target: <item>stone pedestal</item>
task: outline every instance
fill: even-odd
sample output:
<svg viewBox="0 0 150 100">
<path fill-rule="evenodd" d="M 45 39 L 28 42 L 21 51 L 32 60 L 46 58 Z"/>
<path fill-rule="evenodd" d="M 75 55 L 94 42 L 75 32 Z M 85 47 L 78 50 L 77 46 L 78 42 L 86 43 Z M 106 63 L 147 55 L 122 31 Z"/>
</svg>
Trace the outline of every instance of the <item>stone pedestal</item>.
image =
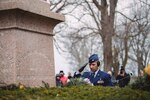
<svg viewBox="0 0 150 100">
<path fill-rule="evenodd" d="M 42 85 L 42 81 L 49 83 L 51 87 L 55 86 L 55 72 L 54 61 L 53 40 L 53 29 L 55 25 L 62 21 L 64 21 L 64 16 L 54 13 L 50 12 L 49 9 L 49 5 L 46 3 L 39 0 L 0 0 L 0 82 L 3 82 L 9 84 L 13 83 L 18 84 L 19 82 L 27 86 L 33 87 L 37 87 Z"/>
</svg>

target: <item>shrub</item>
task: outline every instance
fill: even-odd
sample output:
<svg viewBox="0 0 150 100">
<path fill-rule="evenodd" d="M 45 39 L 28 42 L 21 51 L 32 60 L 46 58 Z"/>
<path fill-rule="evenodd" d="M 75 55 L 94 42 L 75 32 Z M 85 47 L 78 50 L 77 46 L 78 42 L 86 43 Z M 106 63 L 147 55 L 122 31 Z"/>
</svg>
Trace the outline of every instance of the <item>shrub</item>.
<svg viewBox="0 0 150 100">
<path fill-rule="evenodd" d="M 13 90 L 18 89 L 18 86 L 15 84 L 5 84 L 2 86 L 0 86 L 0 90 Z"/>
<path fill-rule="evenodd" d="M 131 84 L 131 88 L 134 89 L 139 89 L 143 90 L 148 91 L 150 92 L 150 76 L 146 74 L 142 77 L 138 77 L 135 81 L 135 82 Z"/>
<path fill-rule="evenodd" d="M 86 82 L 81 78 L 73 78 L 71 79 L 70 80 L 67 84 L 67 87 L 74 86 L 84 86 L 91 85 Z"/>
<path fill-rule="evenodd" d="M 41 88 L 27 88 L 24 90 L 19 90 L 21 89 L 9 91 L 8 90 L 4 90 L 0 91 L 0 100 L 128 100 L 126 99 L 135 100 L 149 100 L 150 96 L 150 92 L 148 92 L 140 90 L 133 90 L 130 88 L 119 88 L 111 87 L 93 86 L 71 86 L 73 87 L 55 88 L 51 88 L 47 89 Z"/>
<path fill-rule="evenodd" d="M 138 89 L 148 91 L 150 92 L 150 65 L 147 65 L 149 66 L 145 68 L 145 71 L 144 76 L 141 76 L 137 78 L 135 82 L 131 84 L 131 88 L 134 89 Z"/>
<path fill-rule="evenodd" d="M 50 88 L 49 84 L 43 81 L 42 80 L 42 84 L 45 86 L 40 88 L 46 88 L 46 89 Z"/>
</svg>

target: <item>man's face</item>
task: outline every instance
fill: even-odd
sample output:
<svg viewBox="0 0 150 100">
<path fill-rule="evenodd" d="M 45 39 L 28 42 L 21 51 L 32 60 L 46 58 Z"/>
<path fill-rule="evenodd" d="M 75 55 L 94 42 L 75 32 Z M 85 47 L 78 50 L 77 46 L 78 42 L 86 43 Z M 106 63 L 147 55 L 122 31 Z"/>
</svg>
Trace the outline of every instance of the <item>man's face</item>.
<svg viewBox="0 0 150 100">
<path fill-rule="evenodd" d="M 61 77 L 65 75 L 64 74 L 62 71 L 60 74 Z"/>
<path fill-rule="evenodd" d="M 124 74 L 125 72 L 125 70 L 121 70 L 120 73 L 120 74 Z"/>
<path fill-rule="evenodd" d="M 97 61 L 94 62 L 89 64 L 89 66 L 92 72 L 93 72 L 97 71 L 98 67 L 97 65 Z"/>
</svg>

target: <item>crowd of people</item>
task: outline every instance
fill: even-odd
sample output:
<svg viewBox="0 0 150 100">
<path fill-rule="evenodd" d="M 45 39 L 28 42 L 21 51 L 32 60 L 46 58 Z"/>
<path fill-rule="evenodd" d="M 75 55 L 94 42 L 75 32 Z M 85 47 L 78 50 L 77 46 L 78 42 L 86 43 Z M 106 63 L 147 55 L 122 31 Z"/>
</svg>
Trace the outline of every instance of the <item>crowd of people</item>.
<svg viewBox="0 0 150 100">
<path fill-rule="evenodd" d="M 66 86 L 70 79 L 72 78 L 74 77 L 72 77 L 70 72 L 69 71 L 68 76 L 65 76 L 65 74 L 63 70 L 60 70 L 59 74 L 56 74 L 56 86 L 58 87 L 62 87 Z"/>
<path fill-rule="evenodd" d="M 58 87 L 62 87 L 66 86 L 70 79 L 73 78 L 82 78 L 86 81 L 85 82 L 92 84 L 94 86 L 100 85 L 103 86 L 114 86 L 118 84 L 119 87 L 125 87 L 130 81 L 130 75 L 126 73 L 125 69 L 122 66 L 121 69 L 119 71 L 117 76 L 115 77 L 113 73 L 111 71 L 105 72 L 100 70 L 99 65 L 100 67 L 100 62 L 97 54 L 94 54 L 89 57 L 89 61 L 77 71 L 75 72 L 73 76 L 71 76 L 71 73 L 68 73 L 68 76 L 65 76 L 65 74 L 62 69 L 59 73 L 59 74 L 56 75 L 56 86 Z M 83 75 L 82 72 L 87 65 L 88 64 L 89 64 L 90 71 L 86 72 L 83 72 Z"/>
</svg>

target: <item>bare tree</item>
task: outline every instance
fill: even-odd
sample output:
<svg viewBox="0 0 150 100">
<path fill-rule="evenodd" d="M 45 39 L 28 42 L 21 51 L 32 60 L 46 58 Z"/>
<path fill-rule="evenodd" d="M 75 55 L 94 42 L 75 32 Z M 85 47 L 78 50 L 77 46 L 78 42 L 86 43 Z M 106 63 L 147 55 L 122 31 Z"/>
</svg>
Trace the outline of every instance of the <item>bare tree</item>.
<svg viewBox="0 0 150 100">
<path fill-rule="evenodd" d="M 112 39 L 115 34 L 114 23 L 115 15 L 115 11 L 117 4 L 118 0 L 99 0 L 101 1 L 96 0 L 92 0 L 92 2 L 88 1 L 89 0 L 84 0 L 81 2 L 80 2 L 77 0 L 71 3 L 74 4 L 75 7 L 71 10 L 70 11 L 70 12 L 74 10 L 78 7 L 83 7 L 83 8 L 85 12 L 79 17 L 74 16 L 75 18 L 81 22 L 85 26 L 76 30 L 78 31 L 74 31 L 73 33 L 81 33 L 82 30 L 82 32 L 88 30 L 90 30 L 91 31 L 87 33 L 89 34 L 82 35 L 84 37 L 91 36 L 92 33 L 94 36 L 98 36 L 94 34 L 96 34 L 100 35 L 99 40 L 101 40 L 102 38 L 103 48 L 104 66 L 104 68 L 106 71 L 111 70 L 111 66 L 113 65 L 112 48 Z M 85 15 L 90 16 L 92 18 L 94 27 L 92 25 L 88 25 L 92 23 L 90 23 L 82 22 L 81 19 L 84 18 Z M 63 6 L 59 6 L 60 8 L 57 9 L 62 9 L 64 8 L 64 5 L 70 5 L 70 2 L 66 0 L 64 0 L 63 5 Z M 58 1 L 56 6 L 57 6 L 60 4 Z M 74 36 L 74 34 L 70 35 L 73 36 Z M 57 12 L 59 11 L 61 10 L 57 10 Z M 82 34 L 78 34 L 80 35 Z"/>
<path fill-rule="evenodd" d="M 117 30 L 119 30 L 115 33 L 117 33 L 113 39 L 113 43 L 114 47 L 113 50 L 114 48 L 113 53 L 113 64 L 114 64 L 113 66 L 115 74 L 116 76 L 119 70 L 119 68 L 121 65 L 124 69 L 126 67 L 128 60 L 129 51 L 131 44 L 129 41 L 131 37 L 130 36 L 130 31 L 132 26 L 131 22 L 128 22 L 128 19 L 125 18 L 125 22 L 122 22 L 122 25 L 119 26 Z"/>
<path fill-rule="evenodd" d="M 57 37 L 57 33 L 61 32 L 61 36 L 59 33 L 59 39 L 57 38 L 57 41 L 61 42 L 64 46 L 62 46 L 66 48 L 62 51 L 66 51 L 67 55 L 71 60 L 69 61 L 74 65 L 79 66 L 85 62 L 86 62 L 88 56 L 92 53 L 97 52 L 97 53 L 101 52 L 103 55 L 102 57 L 104 61 L 104 67 L 105 71 L 111 70 L 111 67 L 113 67 L 116 75 L 117 73 L 121 64 L 125 68 L 129 61 L 130 62 L 137 63 L 140 70 L 144 65 L 148 64 L 150 56 L 149 49 L 149 39 L 148 41 L 149 35 L 149 8 L 150 10 L 149 4 L 147 0 L 142 0 L 136 1 L 134 5 L 138 5 L 139 4 L 141 5 L 139 9 L 137 10 L 138 6 L 134 7 L 128 8 L 129 9 L 133 8 L 132 13 L 128 16 L 119 11 L 115 11 L 117 4 L 118 0 L 88 0 L 81 0 L 83 1 L 77 0 L 72 1 L 64 0 L 58 0 L 58 2 L 52 3 L 50 4 L 55 4 L 50 7 L 57 12 L 63 11 L 65 11 L 61 13 L 65 14 L 68 18 L 70 17 L 74 18 L 79 27 L 73 26 L 73 24 L 63 23 L 55 30 L 56 36 Z M 115 26 L 114 22 L 115 18 L 115 14 L 116 12 L 123 16 L 125 20 L 121 22 L 121 25 Z M 80 14 L 77 15 L 74 15 L 74 13 L 77 9 Z M 118 28 L 116 29 L 121 29 L 121 31 L 115 31 L 116 26 Z M 102 45 L 103 45 L 103 50 L 100 49 Z M 62 30 L 63 32 L 65 34 L 62 34 Z M 57 10 L 54 8 L 58 8 Z M 70 9 L 67 8 L 72 8 Z M 92 26 L 91 24 L 92 21 Z"/>
<path fill-rule="evenodd" d="M 130 60 L 136 65 L 137 63 L 138 67 L 138 72 L 139 74 L 140 70 L 144 68 L 149 62 L 150 56 L 149 57 L 150 49 L 149 51 L 150 44 L 148 43 L 150 43 L 148 38 L 150 37 L 149 33 L 150 25 L 149 18 L 150 20 L 150 15 L 149 11 L 150 7 L 148 2 L 146 1 L 148 0 L 138 0 L 140 1 L 135 1 L 133 5 L 136 7 L 132 7 L 132 9 L 129 17 L 120 12 L 119 13 L 124 16 L 126 20 L 128 20 L 126 24 L 123 24 L 123 26 L 127 27 L 122 31 L 124 31 L 126 36 L 125 37 L 123 40 L 124 42 L 125 51 L 126 52 L 122 53 L 122 58 L 124 55 L 124 62 L 121 64 L 125 67 L 126 63 L 127 65 L 127 59 L 128 61 Z M 120 37 L 122 37 L 121 34 Z M 129 58 L 131 59 L 128 59 Z"/>
<path fill-rule="evenodd" d="M 149 9 L 150 11 L 150 6 L 148 4 L 147 0 L 138 0 L 140 1 L 138 5 L 137 3 L 136 9 L 131 13 L 136 17 L 133 18 L 137 21 L 133 22 L 132 30 L 134 30 L 133 35 L 134 33 L 134 37 L 131 38 L 132 50 L 132 51 L 134 55 L 130 56 L 130 59 L 137 63 L 138 67 L 138 73 L 140 73 L 140 70 L 143 70 L 145 66 L 149 63 L 150 58 L 149 53 L 150 55 L 150 48 L 149 50 L 150 44 L 149 40 L 150 36 L 149 34 L 150 28 L 150 13 Z"/>
</svg>

